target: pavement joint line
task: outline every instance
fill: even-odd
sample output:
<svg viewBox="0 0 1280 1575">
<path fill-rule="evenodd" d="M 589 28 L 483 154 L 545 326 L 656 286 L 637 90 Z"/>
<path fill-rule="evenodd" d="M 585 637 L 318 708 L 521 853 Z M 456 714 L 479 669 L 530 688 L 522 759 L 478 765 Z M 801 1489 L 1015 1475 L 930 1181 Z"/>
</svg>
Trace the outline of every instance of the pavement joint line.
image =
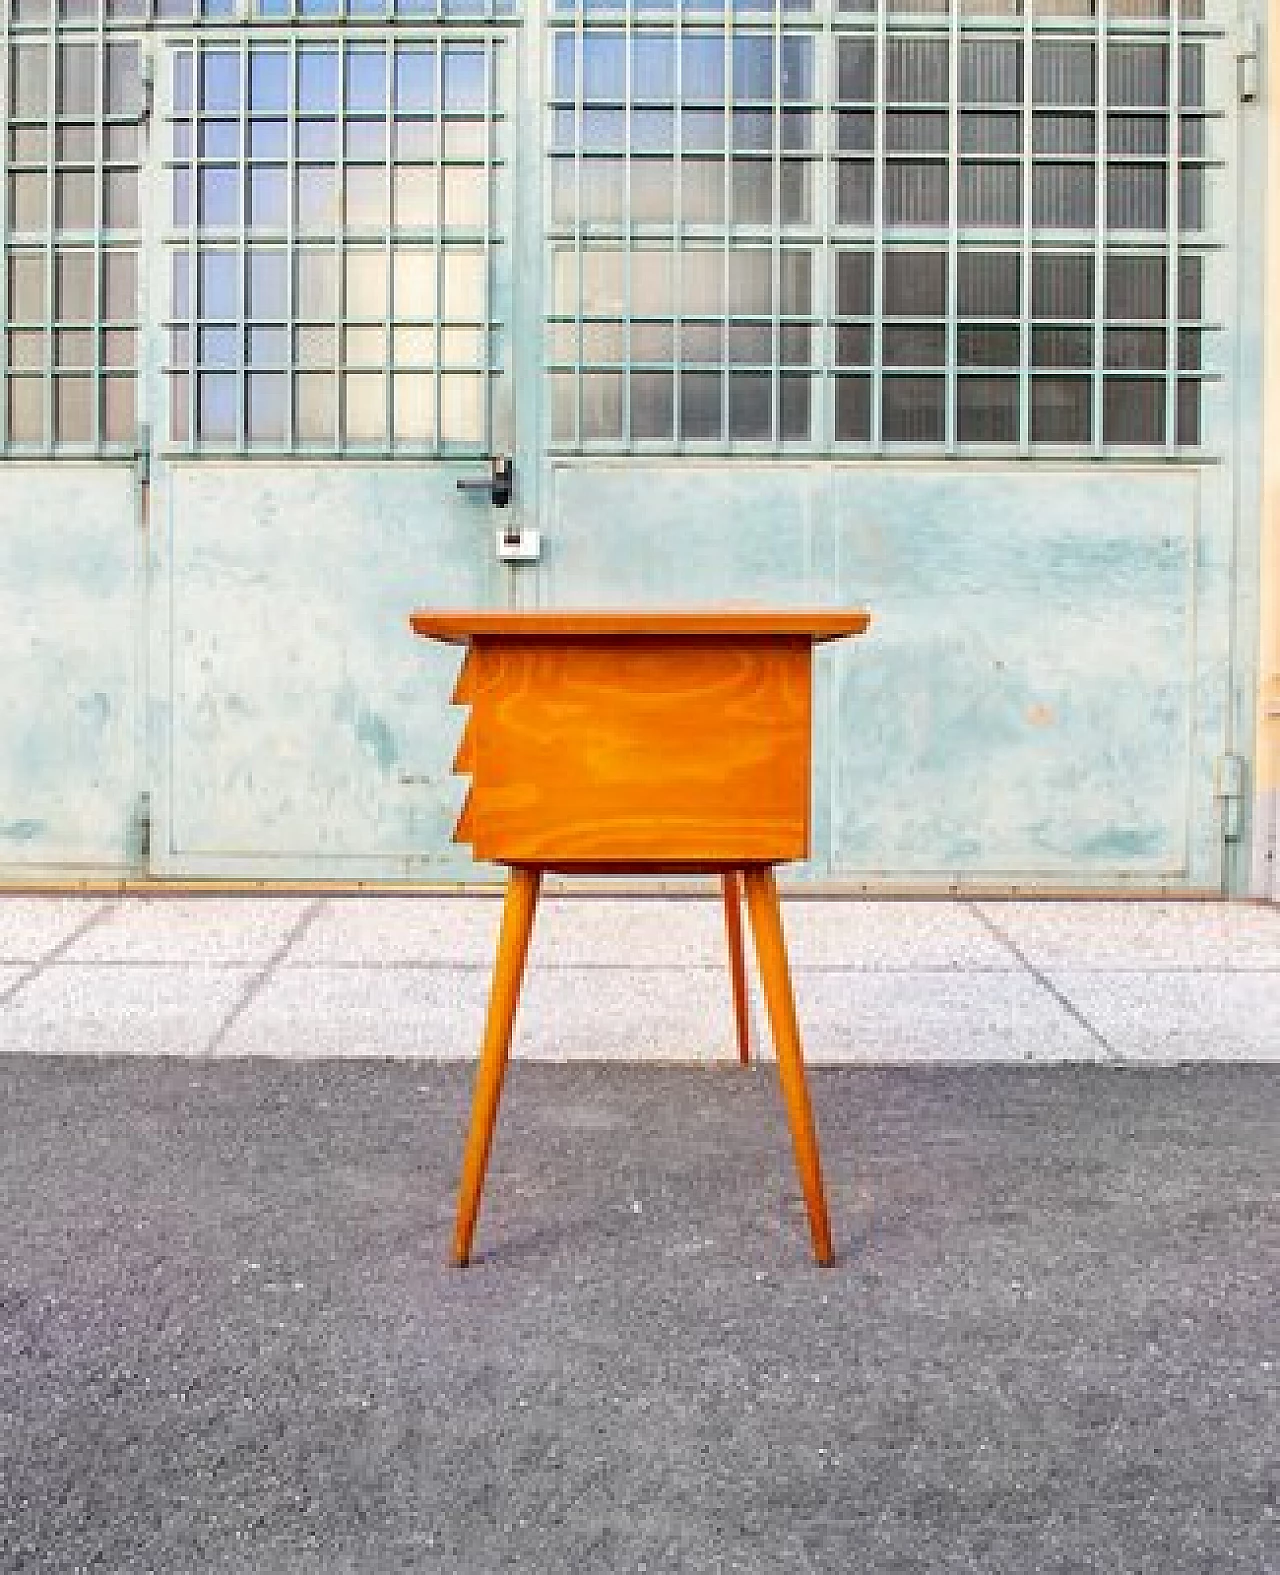
<svg viewBox="0 0 1280 1575">
<path fill-rule="evenodd" d="M 216 1055 L 231 1029 L 261 992 L 285 956 L 310 925 L 329 900 L 323 896 L 318 896 L 309 903 L 261 968 L 249 978 L 239 999 L 234 1003 L 221 1023 L 211 1036 L 203 1051 L 204 1056 Z"/>
<path fill-rule="evenodd" d="M 1125 1059 L 1095 1025 L 1089 1019 L 1022 950 L 982 909 L 975 899 L 967 899 L 965 905 L 973 915 L 997 941 L 1006 947 L 1022 966 L 1092 1038 L 1112 1061 L 1121 1062 Z"/>
<path fill-rule="evenodd" d="M 8 1007 L 25 987 L 58 961 L 65 952 L 91 930 L 119 908 L 121 902 L 119 898 L 101 902 L 88 917 L 57 942 L 41 957 L 25 969 L 14 982 L 0 993 L 0 1008 Z"/>
</svg>

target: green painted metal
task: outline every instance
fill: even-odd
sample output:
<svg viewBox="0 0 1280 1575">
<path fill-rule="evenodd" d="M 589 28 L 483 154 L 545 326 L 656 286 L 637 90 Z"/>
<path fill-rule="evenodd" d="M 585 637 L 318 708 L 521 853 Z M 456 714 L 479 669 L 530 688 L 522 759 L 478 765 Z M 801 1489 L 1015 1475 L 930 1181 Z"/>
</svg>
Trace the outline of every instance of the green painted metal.
<svg viewBox="0 0 1280 1575">
<path fill-rule="evenodd" d="M 11 461 L 0 473 L 0 825 L 0 870 L 18 877 L 113 874 L 137 869 L 139 857 L 135 814 L 141 774 L 145 555 L 137 520 L 134 479 L 129 465 Z"/>
<path fill-rule="evenodd" d="M 1211 888 L 1240 879 L 1223 848 L 1213 762 L 1247 738 L 1257 494 L 1259 218 L 1236 195 L 1262 158 L 1258 129 L 1237 103 L 1227 1 L 1014 7 L 583 8 L 557 0 L 545 16 L 481 5 L 443 17 L 354 0 L 324 11 L 259 0 L 246 23 L 225 0 L 143 7 L 86 22 L 6 21 L 5 48 L 46 46 L 43 98 L 8 99 L 0 220 L 8 290 L 42 281 L 4 335 L 1 605 L 31 718 L 4 762 L 0 869 L 128 868 L 137 795 L 151 794 L 153 874 L 388 879 L 475 875 L 452 848 L 450 659 L 408 636 L 404 614 L 421 603 L 866 602 L 878 616 L 868 640 L 822 659 L 816 722 L 814 878 Z M 80 190 L 49 167 L 42 224 L 29 229 L 41 126 L 46 150 L 76 132 L 97 192 L 137 169 L 137 220 L 67 230 L 56 204 Z M 111 717 L 97 778 L 74 765 L 89 749 L 80 713 L 36 704 L 101 650 Z M 495 451 L 515 454 L 515 499 L 506 512 L 458 489 Z M 498 524 L 539 528 L 542 562 L 506 569 L 493 555 Z M 91 103 L 62 86 L 63 44 L 96 50 Z M 149 521 L 126 459 L 143 424 L 153 430 Z M 92 627 L 42 644 L 28 601 L 53 630 L 84 597 L 99 610 Z M 88 298 L 63 320 L 58 272 L 88 257 Z M 56 552 L 42 542 L 45 497 L 78 516 Z M 116 307 L 124 280 L 118 257 L 137 258 L 136 307 Z M 137 401 L 120 424 L 124 378 Z"/>
</svg>

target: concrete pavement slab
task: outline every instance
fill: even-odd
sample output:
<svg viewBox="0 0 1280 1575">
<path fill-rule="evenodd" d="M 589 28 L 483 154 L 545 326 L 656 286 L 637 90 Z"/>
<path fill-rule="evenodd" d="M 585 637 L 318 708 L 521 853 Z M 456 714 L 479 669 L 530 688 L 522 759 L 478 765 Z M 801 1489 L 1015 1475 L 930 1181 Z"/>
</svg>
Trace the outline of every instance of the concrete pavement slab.
<svg viewBox="0 0 1280 1575">
<path fill-rule="evenodd" d="M 700 898 L 569 896 L 548 893 L 539 902 L 530 957 L 531 968 L 547 964 L 723 964 L 725 943 L 722 905 L 715 897 Z M 329 901 L 290 954 L 289 963 L 352 961 L 372 963 L 433 964 L 437 963 L 492 964 L 497 942 L 502 908 L 501 895 L 416 898 L 336 899 Z"/>
<path fill-rule="evenodd" d="M 440 895 L 436 896 L 332 897 L 326 900 L 289 952 L 285 965 L 355 964 L 376 967 L 452 964 L 491 964 L 496 947 L 501 909 L 501 896 Z"/>
<path fill-rule="evenodd" d="M 250 969 L 202 966 L 131 966 L 94 964 L 51 966 L 32 977 L 0 1012 L 0 1050 L 45 1054 L 116 1054 L 193 1056 L 203 1054 L 255 974 Z"/>
<path fill-rule="evenodd" d="M 617 897 L 569 897 L 552 895 L 539 903 L 530 955 L 531 969 L 547 963 L 566 967 L 608 965 L 623 968 L 690 967 L 727 969 L 726 933 L 722 899 L 717 895 L 684 898 L 660 896 Z"/>
<path fill-rule="evenodd" d="M 1234 971 L 1081 970 L 1054 967 L 1048 975 L 1057 989 L 1095 1026 L 1119 1058 L 1166 1063 L 1185 1061 L 1280 1061 L 1280 972 Z"/>
<path fill-rule="evenodd" d="M 67 949 L 67 961 L 82 962 L 237 965 L 265 964 L 306 911 L 312 899 L 264 897 L 178 897 L 164 896 L 130 898 Z"/>
<path fill-rule="evenodd" d="M 435 1059 L 473 1059 L 479 1051 L 488 997 L 490 963 L 426 968 L 292 967 L 278 969 L 240 1016 L 218 1049 L 226 1055 L 425 1057 Z M 516 1023 L 513 1054 L 530 1060 L 602 1059 L 700 1060 L 735 1055 L 729 981 L 725 968 L 576 968 L 557 966 L 531 967 Z"/>
<path fill-rule="evenodd" d="M 816 897 L 783 897 L 783 921 L 792 962 L 795 967 L 833 967 L 857 969 L 900 969 L 909 971 L 976 969 L 1012 970 L 1020 966 L 1004 944 L 995 937 L 967 903 L 884 899 L 858 900 Z"/>
<path fill-rule="evenodd" d="M 977 909 L 1037 967 L 1102 970 L 1137 967 L 1159 970 L 1192 969 L 1280 969 L 1280 908 L 1228 902 L 1114 902 L 1081 900 L 1068 902 L 983 901 Z"/>
<path fill-rule="evenodd" d="M 872 972 L 795 969 L 793 982 L 806 1059 L 813 1064 L 996 1061 L 1012 1062 L 1091 1061 L 1106 1057 L 1106 1050 L 1084 1026 L 1028 973 Z M 772 1054 L 766 1026 L 759 1039 L 766 1054 Z M 756 1009 L 756 1025 L 766 1025 L 762 1007 Z"/>
<path fill-rule="evenodd" d="M 427 968 L 326 967 L 320 966 L 280 968 L 266 980 L 220 1041 L 217 1052 L 221 1056 L 277 1057 L 294 1060 L 350 1057 L 459 1059 L 477 1056 L 489 984 L 488 968 L 477 965 Z"/>
<path fill-rule="evenodd" d="M 76 930 L 109 908 L 110 902 L 97 898 L 0 895 L 0 962 L 34 963 L 45 957 L 57 946 L 75 934 Z"/>
<path fill-rule="evenodd" d="M 333 1575 L 409 1569 L 451 1575 L 759 1571 L 1061 1575 L 1091 1569 L 1146 1575 L 1268 1574 L 1277 1548 L 1276 1462 L 1280 1080 L 1263 1068 L 817 1069 L 812 1077 L 839 1256 L 826 1272 L 812 1265 L 775 1078 L 769 1069 L 513 1066 L 496 1139 L 473 1268 L 459 1273 L 445 1263 L 470 1068 L 362 1063 L 60 1061 L 0 1057 L 0 1189 L 5 1415 L 0 1431 L 0 1566 L 16 1571 L 163 1570 L 168 1575 Z"/>
</svg>

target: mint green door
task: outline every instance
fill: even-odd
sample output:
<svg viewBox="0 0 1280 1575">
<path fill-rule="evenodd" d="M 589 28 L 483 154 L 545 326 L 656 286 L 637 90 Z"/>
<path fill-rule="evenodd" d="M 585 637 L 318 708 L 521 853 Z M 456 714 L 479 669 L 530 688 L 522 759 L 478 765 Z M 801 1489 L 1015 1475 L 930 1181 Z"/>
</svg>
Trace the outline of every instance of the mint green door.
<svg viewBox="0 0 1280 1575">
<path fill-rule="evenodd" d="M 825 656 L 816 731 L 814 876 L 888 884 L 1217 889 L 1229 879 L 1234 811 L 1220 796 L 1247 734 L 1248 540 L 1255 530 L 1258 339 L 1256 229 L 1234 209 L 1241 164 L 1261 167 L 1257 105 L 1239 101 L 1233 8 L 1206 0 L 922 0 L 634 11 L 559 0 L 549 18 L 543 86 L 548 115 L 545 556 L 534 594 L 549 606 L 571 601 L 716 599 L 867 604 L 877 619 L 868 639 Z"/>
<path fill-rule="evenodd" d="M 515 449 L 512 222 L 519 34 L 511 24 L 364 26 L 255 26 L 166 38 L 159 79 L 157 202 L 164 218 L 154 242 L 166 435 L 155 456 L 153 649 L 164 664 L 163 721 L 156 735 L 153 867 L 163 875 L 251 874 L 269 878 L 420 878 L 462 871 L 449 837 L 461 788 L 449 771 L 458 722 L 449 705 L 453 659 L 409 637 L 407 615 L 417 604 L 482 604 L 500 595 L 490 497 L 480 490 L 494 454 Z"/>
</svg>

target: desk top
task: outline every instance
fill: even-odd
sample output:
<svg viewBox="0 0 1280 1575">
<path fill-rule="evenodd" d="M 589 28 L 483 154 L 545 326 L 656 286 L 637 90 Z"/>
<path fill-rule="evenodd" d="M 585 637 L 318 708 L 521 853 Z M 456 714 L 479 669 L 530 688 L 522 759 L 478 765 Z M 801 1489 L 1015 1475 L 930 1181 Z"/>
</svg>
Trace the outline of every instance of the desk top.
<svg viewBox="0 0 1280 1575">
<path fill-rule="evenodd" d="M 417 634 L 448 642 L 467 645 L 476 639 L 512 637 L 522 640 L 567 639 L 575 640 L 657 635 L 684 638 L 731 638 L 804 637 L 815 643 L 862 633 L 870 624 L 870 614 L 862 610 L 786 610 L 751 608 L 665 610 L 639 609 L 549 610 L 421 610 L 411 615 L 410 624 Z"/>
</svg>

